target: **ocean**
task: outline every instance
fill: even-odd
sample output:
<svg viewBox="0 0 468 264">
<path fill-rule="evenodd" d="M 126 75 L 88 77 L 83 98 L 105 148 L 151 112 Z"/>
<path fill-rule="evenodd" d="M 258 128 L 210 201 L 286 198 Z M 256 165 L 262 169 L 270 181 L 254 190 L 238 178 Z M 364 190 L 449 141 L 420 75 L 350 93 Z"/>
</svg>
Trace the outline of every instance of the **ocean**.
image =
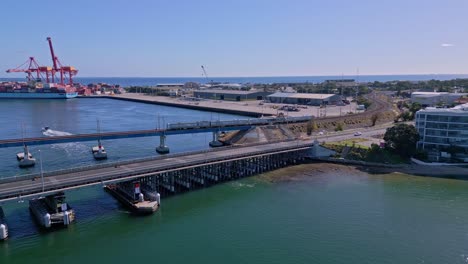
<svg viewBox="0 0 468 264">
<path fill-rule="evenodd" d="M 439 80 L 447 80 L 459 78 L 468 78 L 468 74 L 428 74 L 426 75 L 371 75 L 349 76 L 300 76 L 256 77 L 214 77 L 209 79 L 202 77 L 78 77 L 74 78 L 75 82 L 84 84 L 97 83 L 118 84 L 124 87 L 133 86 L 150 86 L 162 83 L 183 83 L 188 82 L 209 83 L 212 79 L 214 82 L 243 83 L 260 83 L 264 84 L 275 83 L 300 83 L 304 82 L 317 83 L 323 82 L 327 80 L 354 79 L 360 82 L 369 82 L 378 81 L 382 82 L 389 81 L 422 81 L 434 79 Z M 20 81 L 24 81 L 24 78 L 0 78 L 0 82 L 9 80 Z"/>
</svg>

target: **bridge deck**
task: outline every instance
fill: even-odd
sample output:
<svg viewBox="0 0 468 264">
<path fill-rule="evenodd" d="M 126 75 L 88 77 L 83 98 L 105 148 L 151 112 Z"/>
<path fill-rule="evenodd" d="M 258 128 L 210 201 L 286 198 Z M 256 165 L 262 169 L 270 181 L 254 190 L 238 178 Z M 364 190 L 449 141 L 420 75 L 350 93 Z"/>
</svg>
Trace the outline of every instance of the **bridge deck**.
<svg viewBox="0 0 468 264">
<path fill-rule="evenodd" d="M 257 145 L 253 146 L 227 148 L 222 150 L 182 155 L 168 156 L 164 158 L 147 161 L 142 161 L 124 165 L 104 167 L 54 175 L 44 177 L 44 189 L 45 193 L 42 193 L 42 182 L 40 177 L 30 178 L 32 177 L 20 177 L 16 179 L 7 179 L 0 181 L 0 201 L 4 201 L 17 199 L 20 197 L 28 197 L 46 193 L 98 184 L 131 180 L 131 179 L 167 171 L 176 170 L 210 163 L 243 158 L 251 156 L 273 154 L 271 153 L 288 152 L 312 147 L 312 142 L 300 141 L 289 141 L 272 144 Z"/>
</svg>

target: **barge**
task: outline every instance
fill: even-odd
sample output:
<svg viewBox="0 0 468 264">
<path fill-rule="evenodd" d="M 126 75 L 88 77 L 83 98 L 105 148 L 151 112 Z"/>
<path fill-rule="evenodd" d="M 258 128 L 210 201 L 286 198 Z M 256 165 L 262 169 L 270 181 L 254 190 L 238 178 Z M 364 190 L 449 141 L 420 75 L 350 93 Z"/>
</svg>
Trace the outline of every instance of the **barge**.
<svg viewBox="0 0 468 264">
<path fill-rule="evenodd" d="M 0 240 L 4 240 L 8 238 L 8 227 L 6 223 L 5 216 L 2 207 L 0 207 Z"/>
<path fill-rule="evenodd" d="M 29 201 L 29 207 L 31 212 L 37 221 L 40 226 L 44 228 L 49 228 L 57 226 L 67 226 L 74 222 L 75 218 L 75 213 L 73 209 L 65 202 L 65 196 L 63 192 L 62 192 L 44 197 L 36 198 Z"/>
<path fill-rule="evenodd" d="M 160 194 L 155 191 L 150 190 L 149 187 L 143 188 L 142 187 L 140 191 L 140 185 L 138 182 L 134 182 L 134 192 L 132 196 L 127 190 L 126 186 L 120 186 L 120 184 L 108 184 L 104 186 L 104 190 L 111 194 L 113 196 L 126 207 L 130 209 L 134 213 L 142 215 L 152 214 L 159 208 L 160 204 Z"/>
</svg>

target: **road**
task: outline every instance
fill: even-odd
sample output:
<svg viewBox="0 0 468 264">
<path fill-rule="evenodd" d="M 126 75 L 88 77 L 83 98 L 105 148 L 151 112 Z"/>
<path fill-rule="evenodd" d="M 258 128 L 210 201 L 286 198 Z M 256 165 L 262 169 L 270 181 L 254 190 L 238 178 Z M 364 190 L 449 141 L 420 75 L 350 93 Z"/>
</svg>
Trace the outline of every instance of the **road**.
<svg viewBox="0 0 468 264">
<path fill-rule="evenodd" d="M 54 172 L 48 173 L 42 178 L 37 175 L 22 176 L 17 178 L 8 178 L 0 181 L 0 202 L 10 200 L 36 196 L 40 194 L 45 194 L 92 185 L 114 182 L 125 181 L 140 177 L 153 175 L 153 174 L 197 166 L 229 160 L 238 159 L 248 156 L 263 155 L 269 153 L 273 153 L 288 152 L 299 149 L 306 149 L 312 147 L 312 142 L 308 141 L 290 141 L 271 144 L 266 144 L 244 147 L 232 147 L 219 150 L 182 155 L 178 154 L 165 156 L 151 160 L 131 163 L 123 165 L 109 165 L 105 167 L 90 169 L 77 169 L 61 173 Z"/>
</svg>

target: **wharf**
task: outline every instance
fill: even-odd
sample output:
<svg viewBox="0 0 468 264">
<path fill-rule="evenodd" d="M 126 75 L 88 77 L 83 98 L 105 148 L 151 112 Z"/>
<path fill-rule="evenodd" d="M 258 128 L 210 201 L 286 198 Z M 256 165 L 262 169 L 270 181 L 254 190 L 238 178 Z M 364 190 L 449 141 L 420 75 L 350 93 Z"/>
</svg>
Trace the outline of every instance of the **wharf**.
<svg viewBox="0 0 468 264">
<path fill-rule="evenodd" d="M 246 116 L 252 117 L 273 116 L 273 113 L 263 113 L 262 109 L 257 106 L 253 106 L 253 102 L 250 102 L 250 107 L 246 106 L 245 104 L 232 102 L 215 103 L 207 101 L 188 101 L 162 96 L 150 96 L 142 94 L 128 93 L 115 95 L 82 96 L 79 98 L 107 98 L 127 101 L 168 106 L 197 110 L 203 111 L 225 113 Z"/>
</svg>

